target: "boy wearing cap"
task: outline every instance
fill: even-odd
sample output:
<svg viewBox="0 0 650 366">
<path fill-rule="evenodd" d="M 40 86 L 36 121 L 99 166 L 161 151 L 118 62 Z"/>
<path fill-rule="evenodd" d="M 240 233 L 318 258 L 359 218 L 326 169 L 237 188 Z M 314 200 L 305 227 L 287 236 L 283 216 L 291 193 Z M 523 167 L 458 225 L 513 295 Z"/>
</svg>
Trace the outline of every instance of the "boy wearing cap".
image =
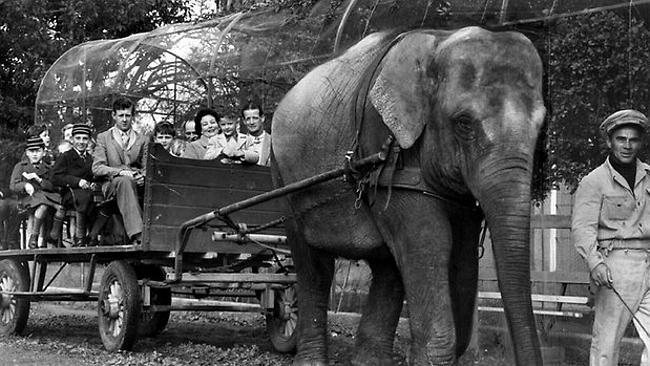
<svg viewBox="0 0 650 366">
<path fill-rule="evenodd" d="M 51 207 L 56 211 L 56 215 L 62 218 L 63 212 L 63 208 L 61 204 L 61 198 L 59 194 L 55 192 L 55 188 L 49 179 L 51 165 L 46 164 L 43 159 L 45 152 L 45 145 L 41 137 L 37 136 L 33 136 L 28 139 L 25 153 L 28 158 L 16 164 L 13 170 L 10 182 L 10 190 L 19 195 L 19 204 L 25 209 L 33 211 L 34 219 L 29 238 L 28 245 L 30 249 L 35 249 L 38 245 L 38 238 L 41 228 L 47 217 L 48 212 Z M 48 243 L 50 238 L 45 238 Z"/>
<path fill-rule="evenodd" d="M 625 330 L 632 318 L 645 347 L 640 365 L 650 365 L 650 333 L 650 292 L 650 239 L 650 166 L 636 158 L 643 145 L 643 140 L 648 128 L 648 121 L 645 115 L 635 110 L 621 110 L 607 117 L 600 126 L 610 152 L 605 162 L 582 179 L 575 194 L 572 222 L 572 239 L 578 252 L 584 259 L 589 269 L 595 297 L 595 317 L 593 325 L 593 335 L 590 353 L 590 365 L 618 365 L 619 345 Z"/>
<path fill-rule="evenodd" d="M 86 151 L 91 137 L 91 127 L 85 124 L 75 124 L 72 129 L 72 149 L 63 153 L 56 161 L 52 173 L 52 183 L 56 186 L 61 188 L 62 196 L 62 201 L 65 207 L 74 207 L 76 220 L 75 231 L 73 238 L 73 247 L 87 244 L 86 233 L 87 229 L 86 224 L 93 206 L 93 191 L 96 186 L 93 182 L 92 163 L 92 156 Z M 58 241 L 62 224 L 62 220 L 55 219 L 54 227 L 51 234 L 53 240 Z"/>
</svg>

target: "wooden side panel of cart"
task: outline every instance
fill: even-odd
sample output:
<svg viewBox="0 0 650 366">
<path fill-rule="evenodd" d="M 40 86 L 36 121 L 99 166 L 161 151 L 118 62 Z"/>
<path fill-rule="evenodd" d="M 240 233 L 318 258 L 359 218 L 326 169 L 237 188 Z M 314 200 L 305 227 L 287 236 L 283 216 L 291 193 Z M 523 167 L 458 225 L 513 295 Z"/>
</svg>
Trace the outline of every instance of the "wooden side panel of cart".
<svg viewBox="0 0 650 366">
<path fill-rule="evenodd" d="M 147 251 L 173 251 L 176 243 L 180 223 L 214 210 L 273 189 L 270 168 L 252 165 L 232 165 L 222 164 L 216 160 L 197 160 L 180 158 L 172 156 L 156 144 L 151 148 L 147 166 L 147 175 L 145 187 L 144 208 L 145 225 L 142 250 Z M 217 252 L 222 253 L 253 253 L 261 250 L 258 246 L 251 244 L 216 243 L 211 240 L 213 230 L 229 231 L 229 227 L 219 222 L 213 222 L 220 226 L 212 230 L 194 230 L 189 238 L 185 253 Z M 236 222 L 244 223 L 250 226 L 264 224 L 285 215 L 285 198 L 281 197 L 232 214 L 231 218 Z M 261 233 L 267 234 L 284 235 L 284 229 L 280 227 L 267 229 Z"/>
</svg>

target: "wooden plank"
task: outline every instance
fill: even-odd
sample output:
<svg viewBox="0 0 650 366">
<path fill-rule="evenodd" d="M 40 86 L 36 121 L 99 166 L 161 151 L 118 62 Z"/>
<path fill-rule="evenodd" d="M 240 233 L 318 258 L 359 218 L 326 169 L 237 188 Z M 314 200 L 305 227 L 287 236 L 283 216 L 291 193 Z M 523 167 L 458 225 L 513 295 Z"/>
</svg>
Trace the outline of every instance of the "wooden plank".
<svg viewBox="0 0 650 366">
<path fill-rule="evenodd" d="M 586 305 L 588 301 L 588 297 L 578 296 L 566 296 L 556 295 L 536 294 L 532 294 L 531 297 L 532 301 L 547 302 L 560 303 L 575 304 Z M 479 291 L 478 297 L 484 299 L 501 299 L 501 292 L 487 292 Z"/>
<path fill-rule="evenodd" d="M 533 309 L 533 313 L 537 315 L 555 316 L 559 316 L 575 318 L 582 318 L 585 313 L 591 312 L 591 310 L 585 310 L 584 312 L 576 311 L 561 311 L 551 310 L 537 309 Z M 504 312 L 504 309 L 501 307 L 481 306 L 477 306 L 479 311 L 494 312 Z"/>
<path fill-rule="evenodd" d="M 204 274 L 183 274 L 183 278 L 181 284 L 192 283 L 223 282 L 236 282 L 259 283 L 277 283 L 292 284 L 296 282 L 297 280 L 296 274 L 255 273 L 208 273 Z M 176 277 L 174 273 L 168 273 L 167 277 L 172 280 Z"/>
<path fill-rule="evenodd" d="M 567 215 L 531 215 L 531 229 L 549 229 L 553 228 L 558 229 L 571 229 L 571 216 Z"/>
<path fill-rule="evenodd" d="M 258 194 L 265 193 L 264 191 L 257 191 L 229 188 L 201 187 L 175 184 L 155 183 L 150 186 L 151 193 L 150 204 L 180 206 L 185 207 L 203 207 L 212 210 L 220 208 L 252 197 Z M 278 198 L 258 204 L 251 208 L 258 211 L 281 212 L 286 212 L 286 199 L 282 198 Z"/>
<path fill-rule="evenodd" d="M 556 272 L 540 271 L 531 271 L 531 282 L 565 283 L 570 284 L 589 284 L 589 276 L 587 272 L 566 272 L 560 271 Z M 479 275 L 479 280 L 490 281 L 497 281 L 496 271 L 492 269 L 481 268 Z"/>
<path fill-rule="evenodd" d="M 153 169 L 152 181 L 163 183 L 167 183 L 188 184 L 199 187 L 213 187 L 230 188 L 237 187 L 248 190 L 265 191 L 271 190 L 273 187 L 270 170 L 269 168 L 249 165 L 224 165 L 211 161 L 197 161 L 189 159 L 179 159 L 179 161 L 172 163 L 154 162 Z"/>
</svg>

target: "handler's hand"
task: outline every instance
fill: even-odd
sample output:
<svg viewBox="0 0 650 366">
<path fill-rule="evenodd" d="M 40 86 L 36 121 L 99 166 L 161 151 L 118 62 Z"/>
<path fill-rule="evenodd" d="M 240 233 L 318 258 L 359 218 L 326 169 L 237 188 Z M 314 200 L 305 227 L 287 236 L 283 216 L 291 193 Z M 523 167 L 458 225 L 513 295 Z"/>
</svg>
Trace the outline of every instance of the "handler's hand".
<svg viewBox="0 0 650 366">
<path fill-rule="evenodd" d="M 608 267 L 605 263 L 599 263 L 591 272 L 591 276 L 597 286 L 601 286 L 605 285 L 607 287 L 611 289 L 613 281 L 610 269 Z"/>
</svg>

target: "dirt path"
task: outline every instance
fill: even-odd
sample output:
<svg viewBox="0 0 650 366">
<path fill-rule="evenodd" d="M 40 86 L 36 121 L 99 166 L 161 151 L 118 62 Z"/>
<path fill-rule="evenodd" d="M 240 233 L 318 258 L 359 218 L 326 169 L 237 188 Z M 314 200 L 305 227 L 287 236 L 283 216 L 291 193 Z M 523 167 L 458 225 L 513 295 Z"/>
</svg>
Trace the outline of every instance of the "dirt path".
<svg viewBox="0 0 650 366">
<path fill-rule="evenodd" d="M 155 338 L 140 338 L 132 352 L 112 353 L 105 351 L 98 334 L 96 310 L 91 309 L 95 304 L 82 304 L 64 305 L 45 303 L 34 303 L 24 336 L 0 339 L 0 366 L 28 365 L 51 366 L 131 365 L 148 366 L 220 365 L 225 366 L 278 366 L 291 365 L 292 355 L 279 354 L 273 351 L 266 332 L 264 319 L 261 314 L 247 313 L 219 313 L 173 312 L 169 325 L 163 333 Z M 354 336 L 359 317 L 355 315 L 341 314 L 330 314 L 330 365 L 346 365 L 353 352 Z M 466 354 L 459 362 L 459 366 L 480 365 L 489 366 L 511 365 L 510 361 L 503 354 L 503 346 L 489 341 L 476 357 Z M 407 322 L 403 319 L 399 326 L 395 343 L 397 365 L 406 365 L 403 355 L 407 353 L 409 339 Z"/>
</svg>

